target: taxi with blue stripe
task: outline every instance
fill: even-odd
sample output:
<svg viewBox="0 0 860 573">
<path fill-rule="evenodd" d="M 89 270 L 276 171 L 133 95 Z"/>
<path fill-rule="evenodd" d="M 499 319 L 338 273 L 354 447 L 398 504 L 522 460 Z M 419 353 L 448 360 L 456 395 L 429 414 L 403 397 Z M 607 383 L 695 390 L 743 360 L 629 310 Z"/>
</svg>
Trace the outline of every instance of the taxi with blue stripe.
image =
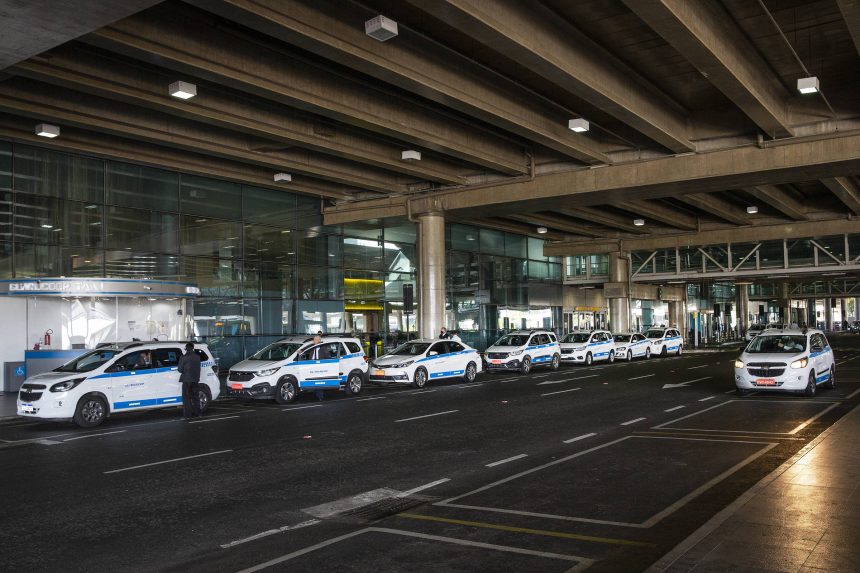
<svg viewBox="0 0 860 573">
<path fill-rule="evenodd" d="M 17 402 L 17 414 L 23 417 L 50 420 L 70 420 L 82 427 L 95 427 L 111 415 L 122 412 L 176 407 L 182 405 L 182 386 L 179 380 L 178 364 L 183 352 L 185 342 L 131 342 L 105 345 L 87 352 L 54 370 L 28 377 L 19 391 Z M 205 412 L 210 402 L 218 398 L 220 391 L 216 362 L 205 344 L 195 343 L 195 352 L 201 357 L 201 374 L 197 398 L 201 412 Z"/>
<path fill-rule="evenodd" d="M 477 350 L 459 341 L 446 339 L 446 340 L 419 339 L 404 343 L 390 352 L 373 360 L 370 367 L 369 380 L 373 383 L 387 383 L 410 384 L 417 388 L 423 388 L 429 381 L 442 379 L 460 378 L 467 382 L 473 382 L 482 368 L 481 358 Z"/>
<path fill-rule="evenodd" d="M 367 375 L 368 361 L 359 339 L 350 336 L 324 335 L 316 345 L 312 337 L 301 335 L 282 339 L 267 346 L 247 359 L 236 364 L 230 368 L 227 381 L 229 395 L 247 399 L 272 399 L 281 404 L 293 402 L 303 391 L 331 390 L 342 391 L 351 396 L 361 393 Z"/>
<path fill-rule="evenodd" d="M 651 343 L 651 350 L 650 355 L 655 355 L 664 357 L 671 353 L 678 355 L 683 353 L 684 340 L 677 328 L 653 327 L 644 332 L 645 337 Z"/>
<path fill-rule="evenodd" d="M 570 332 L 561 339 L 561 361 L 589 365 L 596 361 L 603 361 L 614 362 L 616 357 L 615 342 L 611 332 L 604 330 L 597 330 L 589 332 Z"/>
<path fill-rule="evenodd" d="M 533 366 L 547 366 L 554 370 L 558 369 L 561 359 L 561 348 L 555 333 L 547 330 L 526 330 L 513 332 L 503 336 L 487 349 L 485 354 L 488 371 L 498 370 L 517 371 L 526 374 L 531 371 Z"/>
<path fill-rule="evenodd" d="M 637 333 L 615 333 L 613 336 L 615 343 L 615 358 L 619 360 L 626 360 L 631 361 L 635 358 L 650 358 L 652 341 L 647 340 L 643 334 Z"/>
</svg>

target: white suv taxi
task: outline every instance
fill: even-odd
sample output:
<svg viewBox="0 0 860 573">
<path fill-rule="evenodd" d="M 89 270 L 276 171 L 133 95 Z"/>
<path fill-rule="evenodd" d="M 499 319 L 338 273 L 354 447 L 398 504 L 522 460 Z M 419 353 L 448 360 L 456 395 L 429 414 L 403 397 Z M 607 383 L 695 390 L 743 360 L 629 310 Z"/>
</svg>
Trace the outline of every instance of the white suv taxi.
<svg viewBox="0 0 860 573">
<path fill-rule="evenodd" d="M 477 350 L 457 341 L 451 340 L 431 340 L 423 339 L 410 341 L 401 345 L 389 353 L 375 359 L 371 363 L 369 378 L 370 382 L 388 382 L 410 384 L 417 388 L 423 388 L 429 380 L 460 377 L 466 382 L 473 382 L 482 368 L 482 362 Z"/>
<path fill-rule="evenodd" d="M 185 342 L 132 342 L 108 345 L 85 353 L 52 371 L 28 377 L 18 393 L 17 414 L 22 417 L 52 420 L 71 420 L 81 427 L 99 426 L 109 415 L 120 412 L 172 407 L 182 404 L 182 389 L 177 366 L 184 351 Z M 195 352 L 201 357 L 201 375 L 198 393 L 200 411 L 204 412 L 210 402 L 219 396 L 220 390 L 216 364 L 205 344 L 195 343 Z"/>
<path fill-rule="evenodd" d="M 566 362 L 581 363 L 589 366 L 595 361 L 606 361 L 613 363 L 616 357 L 615 342 L 610 332 L 603 330 L 597 330 L 590 332 L 573 332 L 566 335 L 561 339 L 561 361 Z"/>
<path fill-rule="evenodd" d="M 634 358 L 643 357 L 646 359 L 650 358 L 651 352 L 651 341 L 647 340 L 644 335 L 637 333 L 614 333 L 616 359 L 622 359 L 630 361 Z"/>
<path fill-rule="evenodd" d="M 357 338 L 328 335 L 323 336 L 319 345 L 313 345 L 313 338 L 303 335 L 282 339 L 265 347 L 252 356 L 230 368 L 227 381 L 229 395 L 247 399 L 272 398 L 280 404 L 290 403 L 296 399 L 301 391 L 330 390 L 343 390 L 348 396 L 359 394 L 366 379 L 368 360 Z M 329 357 L 314 359 L 315 355 Z"/>
<path fill-rule="evenodd" d="M 561 349 L 555 334 L 551 331 L 541 330 L 533 331 L 517 331 L 503 336 L 491 346 L 487 350 L 485 354 L 488 371 L 497 370 L 517 370 L 524 374 L 529 373 L 533 365 L 545 365 L 554 370 L 558 369 L 561 357 Z"/>
<path fill-rule="evenodd" d="M 750 342 L 741 355 L 735 362 L 735 384 L 739 394 L 745 394 L 750 391 L 791 391 L 804 393 L 808 396 L 814 396 L 819 385 L 829 388 L 835 388 L 835 361 L 833 352 L 823 332 L 819 330 L 791 328 L 778 330 L 766 329 Z"/>
<path fill-rule="evenodd" d="M 683 351 L 683 338 L 678 330 L 674 328 L 652 327 L 643 335 L 648 339 L 651 344 L 651 355 L 667 356 L 668 352 L 673 352 L 680 356 Z"/>
</svg>

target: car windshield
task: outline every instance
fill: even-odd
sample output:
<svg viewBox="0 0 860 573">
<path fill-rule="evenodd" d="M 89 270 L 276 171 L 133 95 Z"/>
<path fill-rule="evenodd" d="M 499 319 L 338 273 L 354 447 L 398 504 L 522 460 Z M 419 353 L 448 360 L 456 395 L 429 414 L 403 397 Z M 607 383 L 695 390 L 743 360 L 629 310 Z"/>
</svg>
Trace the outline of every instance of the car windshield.
<svg viewBox="0 0 860 573">
<path fill-rule="evenodd" d="M 783 353 L 792 354 L 801 352 L 806 349 L 806 336 L 800 335 L 760 335 L 751 342 L 746 349 L 746 353 Z"/>
<path fill-rule="evenodd" d="M 122 351 L 119 349 L 99 349 L 87 353 L 55 369 L 56 372 L 88 372 L 100 367 Z"/>
<path fill-rule="evenodd" d="M 568 333 L 562 340 L 562 342 L 567 343 L 584 343 L 588 341 L 590 337 L 590 333 Z"/>
<path fill-rule="evenodd" d="M 525 346 L 528 340 L 528 335 L 506 335 L 499 339 L 495 344 L 495 346 Z"/>
<path fill-rule="evenodd" d="M 664 334 L 664 330 L 650 330 L 645 333 L 645 337 L 649 339 L 656 339 L 663 338 Z"/>
<path fill-rule="evenodd" d="M 299 349 L 303 345 L 295 343 L 276 342 L 265 347 L 249 358 L 249 360 L 271 361 L 280 360 L 285 360 Z"/>
<path fill-rule="evenodd" d="M 618 343 L 629 342 L 631 337 L 631 335 L 627 334 L 615 334 L 614 337 L 614 341 Z"/>
<path fill-rule="evenodd" d="M 405 356 L 412 356 L 422 354 L 426 351 L 430 344 L 426 342 L 408 342 L 398 347 L 388 354 L 390 355 Z"/>
</svg>

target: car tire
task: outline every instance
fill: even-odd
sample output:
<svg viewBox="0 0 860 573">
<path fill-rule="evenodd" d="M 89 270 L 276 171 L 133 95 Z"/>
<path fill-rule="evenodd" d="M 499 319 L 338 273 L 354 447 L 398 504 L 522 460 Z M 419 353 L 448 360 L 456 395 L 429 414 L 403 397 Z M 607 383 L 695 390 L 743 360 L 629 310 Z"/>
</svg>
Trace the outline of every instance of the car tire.
<svg viewBox="0 0 860 573">
<path fill-rule="evenodd" d="M 469 383 L 474 382 L 477 376 L 477 365 L 473 362 L 469 362 L 466 367 L 463 377 L 464 382 Z"/>
<path fill-rule="evenodd" d="M 680 344 L 676 353 L 677 356 L 681 356 L 683 352 L 683 344 Z"/>
<path fill-rule="evenodd" d="M 101 397 L 94 395 L 81 397 L 76 407 L 73 420 L 79 427 L 87 428 L 96 427 L 103 423 L 107 416 L 108 411 L 106 402 Z"/>
<path fill-rule="evenodd" d="M 558 370 L 560 365 L 560 355 L 556 354 L 554 354 L 552 358 L 550 366 L 552 371 L 553 370 Z"/>
<path fill-rule="evenodd" d="M 589 351 L 586 355 L 585 360 L 585 365 L 590 367 L 593 363 L 593 357 L 592 355 Z"/>
<path fill-rule="evenodd" d="M 645 354 L 645 358 L 646 360 L 650 359 L 651 355 L 651 351 L 649 346 L 648 348 L 647 346 Z"/>
<path fill-rule="evenodd" d="M 631 362 L 633 358 L 632 350 L 628 350 L 626 356 L 626 360 L 629 362 Z"/>
<path fill-rule="evenodd" d="M 815 374 L 813 369 L 810 373 L 808 383 L 804 392 L 805 396 L 810 397 L 815 397 L 817 388 Z"/>
<path fill-rule="evenodd" d="M 204 385 L 198 383 L 197 395 L 197 399 L 198 411 L 199 415 L 204 414 L 208 409 L 209 405 L 211 401 L 211 394 L 209 389 Z"/>
<path fill-rule="evenodd" d="M 427 371 L 423 368 L 418 368 L 415 372 L 412 383 L 413 387 L 421 389 L 425 387 L 427 383 L 428 379 Z"/>
<path fill-rule="evenodd" d="M 522 361 L 520 369 L 521 374 L 527 374 L 530 372 L 531 368 L 531 360 L 529 357 L 525 357 Z"/>
<path fill-rule="evenodd" d="M 360 372 L 354 371 L 348 375 L 344 390 L 347 396 L 354 396 L 360 394 L 364 383 L 364 378 Z"/>
<path fill-rule="evenodd" d="M 292 377 L 281 379 L 275 389 L 275 401 L 279 404 L 286 404 L 294 402 L 299 397 L 300 389 L 298 382 Z"/>
<path fill-rule="evenodd" d="M 667 347 L 664 345 L 662 348 L 660 355 L 662 357 L 666 357 L 668 353 L 667 351 Z"/>
<path fill-rule="evenodd" d="M 824 387 L 828 389 L 835 389 L 836 385 L 835 370 L 835 365 L 832 365 L 830 371 L 830 375 L 828 380 Z"/>
<path fill-rule="evenodd" d="M 610 351 L 608 359 L 608 361 L 610 364 L 615 362 L 615 355 L 614 351 Z"/>
</svg>

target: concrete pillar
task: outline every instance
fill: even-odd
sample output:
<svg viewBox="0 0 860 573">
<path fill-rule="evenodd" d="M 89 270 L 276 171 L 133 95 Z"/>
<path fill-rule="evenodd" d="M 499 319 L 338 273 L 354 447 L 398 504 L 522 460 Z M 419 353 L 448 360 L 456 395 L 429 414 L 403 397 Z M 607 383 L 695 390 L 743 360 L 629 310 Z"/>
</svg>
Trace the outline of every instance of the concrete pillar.
<svg viewBox="0 0 860 573">
<path fill-rule="evenodd" d="M 612 332 L 627 332 L 630 328 L 629 295 L 626 285 L 623 290 L 628 296 L 608 299 L 609 310 L 610 314 L 610 327 Z M 609 283 L 622 283 L 629 286 L 629 263 L 628 259 L 624 258 L 621 253 L 609 254 Z"/>
<path fill-rule="evenodd" d="M 683 302 L 675 301 L 670 301 L 668 304 L 669 324 L 666 326 L 672 326 L 678 328 L 682 335 L 686 337 L 687 333 L 684 329 L 684 306 Z"/>
<path fill-rule="evenodd" d="M 421 337 L 434 339 L 445 324 L 445 217 L 439 213 L 429 213 L 417 216 L 417 236 L 419 253 L 418 278 L 419 291 L 418 302 L 418 329 Z"/>
<path fill-rule="evenodd" d="M 840 299 L 840 311 L 841 309 L 840 319 L 842 323 L 840 328 L 845 331 L 847 319 L 847 306 L 845 297 Z"/>
<path fill-rule="evenodd" d="M 736 284 L 737 296 L 737 309 L 738 331 L 739 336 L 744 337 L 749 327 L 749 285 L 745 284 Z"/>
<path fill-rule="evenodd" d="M 826 297 L 824 300 L 825 324 L 825 331 L 832 331 L 833 327 L 833 316 L 831 304 L 831 297 Z"/>
<path fill-rule="evenodd" d="M 854 320 L 860 321 L 860 297 L 855 297 L 854 302 Z"/>
</svg>

